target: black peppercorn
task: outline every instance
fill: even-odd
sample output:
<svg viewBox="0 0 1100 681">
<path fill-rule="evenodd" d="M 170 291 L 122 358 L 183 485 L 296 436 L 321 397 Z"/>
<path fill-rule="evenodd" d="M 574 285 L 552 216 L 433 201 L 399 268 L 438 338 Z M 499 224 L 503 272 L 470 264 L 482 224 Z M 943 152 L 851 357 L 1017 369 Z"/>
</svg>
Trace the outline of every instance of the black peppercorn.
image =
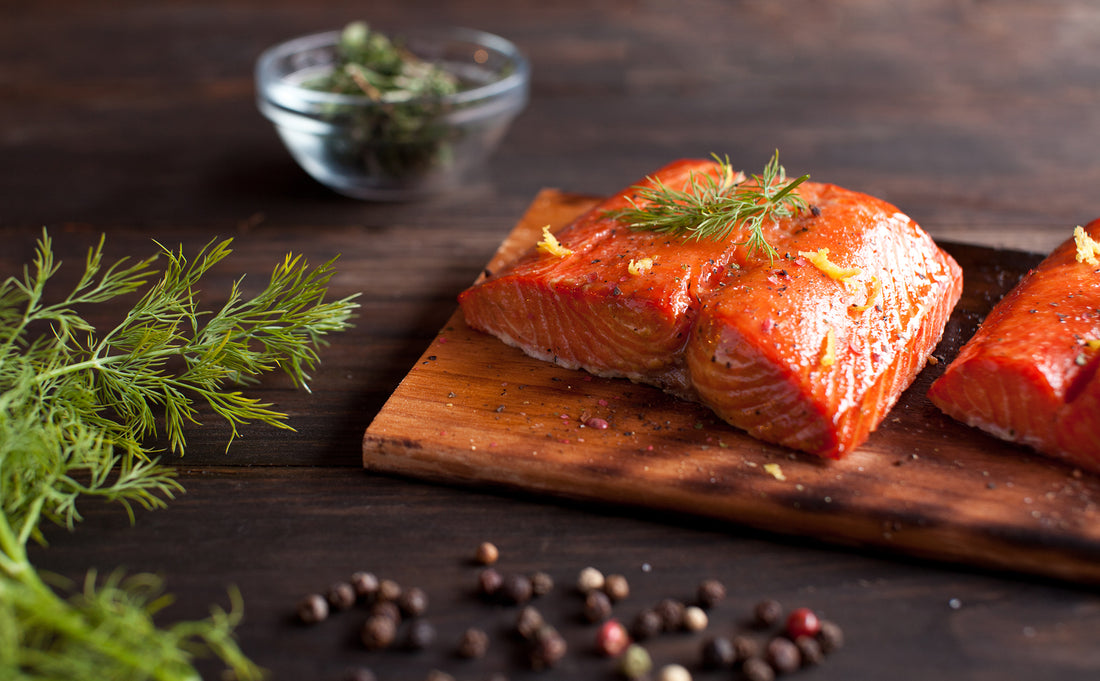
<svg viewBox="0 0 1100 681">
<path fill-rule="evenodd" d="M 779 622 L 783 614 L 783 610 L 782 606 L 777 600 L 771 599 L 765 599 L 758 602 L 754 608 L 754 622 L 756 626 L 764 628 L 773 626 Z"/>
<path fill-rule="evenodd" d="M 516 630 L 520 636 L 526 639 L 533 639 L 537 632 L 542 628 L 545 623 L 544 617 L 534 606 L 526 606 L 520 610 L 516 620 Z"/>
<path fill-rule="evenodd" d="M 368 618 L 361 631 L 361 641 L 368 650 L 377 650 L 389 647 L 393 643 L 396 633 L 396 622 L 388 617 L 375 615 Z"/>
<path fill-rule="evenodd" d="M 776 672 L 782 674 L 792 673 L 801 667 L 801 655 L 795 644 L 785 637 L 775 637 L 768 642 L 765 652 L 766 659 Z"/>
<path fill-rule="evenodd" d="M 554 588 L 554 580 L 547 572 L 534 572 L 530 577 L 533 594 L 536 596 L 543 596 L 549 593 Z"/>
<path fill-rule="evenodd" d="M 731 668 L 737 661 L 736 651 L 730 639 L 720 636 L 707 638 L 703 643 L 701 651 L 702 664 L 705 668 L 714 669 L 720 669 Z"/>
<path fill-rule="evenodd" d="M 736 659 L 743 661 L 760 655 L 760 646 L 757 640 L 748 636 L 742 635 L 738 635 L 733 638 L 732 642 L 736 655 Z"/>
<path fill-rule="evenodd" d="M 824 654 L 821 646 L 817 639 L 809 636 L 799 636 L 794 642 L 800 652 L 802 665 L 805 666 L 815 666 L 822 663 L 824 658 Z"/>
<path fill-rule="evenodd" d="M 704 609 L 708 609 L 713 607 L 726 598 L 727 593 L 726 588 L 723 583 L 715 579 L 706 579 L 699 584 L 697 591 L 697 595 L 698 605 Z"/>
<path fill-rule="evenodd" d="M 300 620 L 305 623 L 312 624 L 320 622 L 326 619 L 329 613 L 329 608 L 328 603 L 325 598 L 318 594 L 312 594 L 302 599 L 298 605 L 297 612 Z"/>
<path fill-rule="evenodd" d="M 418 617 L 428 610 L 428 597 L 425 591 L 418 587 L 413 587 L 404 590 L 398 599 L 397 604 L 402 613 L 411 617 Z"/>
<path fill-rule="evenodd" d="M 639 612 L 632 623 L 631 633 L 636 640 L 645 640 L 659 634 L 663 628 L 663 621 L 661 617 L 655 610 L 650 609 L 646 609 Z"/>
<path fill-rule="evenodd" d="M 675 599 L 668 598 L 660 600 L 655 609 L 661 619 L 663 631 L 676 631 L 682 628 L 685 608 L 683 603 Z"/>
<path fill-rule="evenodd" d="M 585 596 L 584 611 L 584 616 L 587 621 L 593 623 L 601 622 L 607 619 L 612 614 L 612 604 L 607 594 L 601 591 L 591 591 Z"/>
<path fill-rule="evenodd" d="M 567 651 L 567 643 L 557 630 L 548 625 L 544 625 L 536 632 L 530 652 L 530 663 L 532 668 L 538 670 L 553 667 L 564 657 Z"/>
<path fill-rule="evenodd" d="M 744 661 L 742 668 L 742 675 L 745 681 L 774 681 L 775 677 L 775 672 L 771 666 L 764 660 L 758 657 L 753 657 Z"/>
<path fill-rule="evenodd" d="M 354 587 L 350 583 L 342 582 L 331 585 L 326 594 L 326 599 L 330 605 L 334 610 L 346 610 L 354 605 L 357 597 Z"/>
<path fill-rule="evenodd" d="M 435 640 L 436 634 L 434 626 L 426 619 L 418 618 L 411 622 L 407 631 L 405 641 L 406 647 L 411 650 L 422 650 L 430 647 Z"/>
<path fill-rule="evenodd" d="M 521 604 L 525 603 L 531 599 L 533 595 L 533 590 L 531 580 L 524 575 L 513 573 L 505 576 L 499 591 L 502 598 L 507 602 L 513 604 Z"/>
<path fill-rule="evenodd" d="M 373 599 L 377 593 L 379 586 L 379 580 L 373 573 L 362 571 L 353 574 L 351 578 L 351 583 L 358 597 L 365 600 Z"/>
<path fill-rule="evenodd" d="M 823 620 L 820 624 L 820 629 L 817 636 L 818 641 L 824 654 L 831 654 L 842 647 L 844 642 L 844 635 L 842 630 L 838 625 L 831 621 Z"/>
<path fill-rule="evenodd" d="M 480 571 L 478 577 L 478 591 L 482 596 L 492 597 L 497 594 L 503 583 L 503 576 L 495 569 L 490 567 Z"/>
<path fill-rule="evenodd" d="M 400 623 L 401 619 L 400 611 L 397 605 L 390 601 L 380 601 L 371 606 L 370 611 L 370 616 L 383 617 L 389 619 L 396 624 Z"/>
<path fill-rule="evenodd" d="M 400 596 L 402 592 L 402 587 L 396 581 L 389 579 L 380 579 L 377 595 L 377 599 L 381 601 L 396 601 Z"/>
<path fill-rule="evenodd" d="M 622 574 L 611 574 L 606 576 L 603 588 L 608 597 L 613 601 L 620 601 L 626 599 L 630 593 L 630 588 L 628 580 Z"/>
<path fill-rule="evenodd" d="M 464 633 L 458 645 L 457 652 L 459 656 L 470 659 L 475 659 L 483 657 L 487 652 L 489 644 L 489 638 L 487 633 L 481 629 L 473 628 L 468 628 Z"/>
</svg>

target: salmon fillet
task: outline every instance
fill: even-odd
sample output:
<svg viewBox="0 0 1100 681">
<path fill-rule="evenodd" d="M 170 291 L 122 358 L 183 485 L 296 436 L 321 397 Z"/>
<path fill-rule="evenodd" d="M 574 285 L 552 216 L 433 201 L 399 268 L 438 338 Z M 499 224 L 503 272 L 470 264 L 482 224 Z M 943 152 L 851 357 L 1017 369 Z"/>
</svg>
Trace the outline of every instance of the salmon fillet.
<svg viewBox="0 0 1100 681">
<path fill-rule="evenodd" d="M 687 187 L 693 173 L 717 175 L 718 163 L 686 159 L 671 164 L 585 213 L 555 236 L 570 253 L 559 257 L 535 249 L 461 293 L 459 302 L 468 323 L 535 357 L 603 376 L 624 377 L 709 406 L 722 419 L 760 439 L 830 458 L 839 458 L 863 443 L 924 365 L 961 293 L 962 271 L 913 221 L 885 201 L 827 184 L 805 182 L 796 190 L 810 207 L 791 217 L 764 222 L 764 236 L 781 255 L 773 261 L 740 245 L 749 235 L 736 229 L 725 241 L 702 240 L 631 230 L 607 214 L 627 205 L 639 187 L 659 182 L 671 188 Z M 834 267 L 848 270 L 846 278 L 836 279 Z"/>
<path fill-rule="evenodd" d="M 996 305 L 945 372 L 930 388 L 929 398 L 949 416 L 1008 441 L 1016 442 L 1090 470 L 1100 471 L 1100 340 L 1100 266 L 1077 261 L 1075 240 L 1071 238 L 1057 248 Z M 1085 227 L 1085 234 L 1100 241 L 1100 219 Z"/>
</svg>

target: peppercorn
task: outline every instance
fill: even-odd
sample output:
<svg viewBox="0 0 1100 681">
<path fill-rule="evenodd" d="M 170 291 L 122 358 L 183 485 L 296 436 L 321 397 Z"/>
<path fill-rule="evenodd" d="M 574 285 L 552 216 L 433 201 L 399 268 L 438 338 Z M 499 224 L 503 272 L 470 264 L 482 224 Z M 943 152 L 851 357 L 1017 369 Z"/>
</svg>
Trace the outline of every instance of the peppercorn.
<svg viewBox="0 0 1100 681">
<path fill-rule="evenodd" d="M 821 645 L 816 638 L 808 636 L 801 636 L 793 640 L 800 653 L 803 666 L 815 666 L 821 664 L 824 659 L 824 655 Z"/>
<path fill-rule="evenodd" d="M 701 650 L 702 663 L 703 667 L 711 669 L 723 669 L 730 668 L 738 661 L 736 651 L 730 639 L 722 636 L 709 637 L 704 641 Z"/>
<path fill-rule="evenodd" d="M 379 579 L 372 573 L 364 571 L 360 571 L 353 574 L 350 581 L 358 597 L 365 600 L 373 599 L 377 593 L 379 588 Z"/>
<path fill-rule="evenodd" d="M 405 640 L 405 646 L 411 650 L 423 650 L 429 647 L 434 643 L 436 636 L 436 632 L 434 627 L 428 620 L 421 618 L 417 618 L 410 623 Z"/>
<path fill-rule="evenodd" d="M 373 617 L 383 617 L 392 621 L 395 625 L 401 622 L 400 610 L 396 604 L 390 601 L 379 601 L 370 607 L 370 615 Z"/>
<path fill-rule="evenodd" d="M 554 580 L 548 573 L 539 571 L 532 574 L 529 578 L 531 582 L 533 594 L 535 596 L 543 596 L 549 593 L 554 588 Z"/>
<path fill-rule="evenodd" d="M 630 593 L 630 586 L 625 576 L 618 574 L 612 574 L 606 576 L 604 583 L 603 590 L 612 601 L 620 601 L 626 599 Z"/>
<path fill-rule="evenodd" d="M 489 645 L 489 638 L 487 633 L 481 629 L 473 628 L 468 628 L 464 633 L 458 645 L 457 652 L 459 656 L 469 659 L 475 659 L 483 657 L 486 653 Z"/>
<path fill-rule="evenodd" d="M 701 608 L 697 606 L 687 606 L 684 610 L 682 620 L 682 625 L 685 630 L 692 632 L 698 632 L 706 629 L 709 623 L 709 619 L 705 611 Z"/>
<path fill-rule="evenodd" d="M 713 607 L 726 598 L 727 593 L 726 588 L 723 583 L 715 579 L 705 579 L 699 585 L 697 591 L 697 598 L 698 604 L 701 608 L 708 609 Z"/>
<path fill-rule="evenodd" d="M 517 616 L 515 627 L 520 636 L 526 639 L 533 639 L 537 632 L 545 623 L 543 615 L 534 606 L 527 606 L 522 608 Z"/>
<path fill-rule="evenodd" d="M 394 620 L 388 617 L 379 615 L 373 615 L 368 618 L 361 631 L 361 641 L 368 650 L 378 650 L 389 647 L 392 643 L 396 634 L 396 624 Z"/>
<path fill-rule="evenodd" d="M 844 643 L 844 635 L 842 629 L 832 621 L 824 620 L 821 621 L 817 639 L 821 646 L 822 652 L 827 655 L 831 654 L 842 647 Z"/>
<path fill-rule="evenodd" d="M 397 604 L 401 612 L 406 615 L 412 617 L 418 617 L 422 615 L 427 611 L 429 600 L 425 591 L 418 587 L 413 587 L 404 590 L 398 599 Z"/>
<path fill-rule="evenodd" d="M 545 624 L 536 632 L 530 652 L 530 662 L 532 669 L 539 670 L 555 666 L 565 655 L 567 651 L 567 643 L 558 631 L 551 626 Z"/>
<path fill-rule="evenodd" d="M 670 598 L 660 600 L 655 609 L 661 619 L 663 631 L 676 631 L 682 628 L 684 616 L 685 607 L 683 603 L 677 600 Z"/>
<path fill-rule="evenodd" d="M 493 543 L 485 541 L 479 544 L 475 553 L 475 561 L 480 564 L 486 566 L 495 564 L 499 557 L 499 550 Z"/>
<path fill-rule="evenodd" d="M 631 632 L 634 638 L 638 640 L 645 640 L 657 635 L 663 630 L 663 621 L 660 615 L 654 609 L 644 609 L 638 613 L 634 620 L 631 628 Z"/>
<path fill-rule="evenodd" d="M 478 578 L 478 591 L 481 595 L 491 597 L 497 594 L 503 582 L 503 577 L 496 569 L 489 567 L 480 571 Z"/>
<path fill-rule="evenodd" d="M 783 612 L 782 606 L 777 600 L 771 599 L 765 599 L 760 601 L 755 605 L 754 610 L 755 624 L 759 627 L 764 628 L 773 626 L 778 623 L 782 616 Z"/>
<path fill-rule="evenodd" d="M 741 672 L 745 681 L 774 681 L 775 677 L 775 672 L 771 666 L 764 660 L 758 657 L 751 657 L 744 661 Z"/>
<path fill-rule="evenodd" d="M 505 602 L 512 604 L 522 604 L 527 602 L 533 597 L 533 588 L 530 579 L 524 575 L 515 573 L 510 573 L 504 577 L 499 593 Z"/>
<path fill-rule="evenodd" d="M 766 646 L 765 653 L 766 659 L 776 672 L 782 674 L 792 673 L 801 667 L 801 656 L 799 650 L 792 641 L 784 637 L 778 636 L 771 639 Z"/>
<path fill-rule="evenodd" d="M 344 681 L 376 681 L 376 676 L 373 671 L 368 668 L 362 667 L 348 669 L 344 676 Z"/>
<path fill-rule="evenodd" d="M 601 622 L 605 620 L 611 615 L 612 609 L 611 601 L 605 593 L 601 591 L 591 591 L 585 596 L 584 613 L 585 619 L 592 623 Z"/>
<path fill-rule="evenodd" d="M 586 567 L 579 572 L 577 580 L 577 588 L 582 594 L 586 594 L 591 591 L 603 588 L 605 580 L 604 575 L 597 569 L 593 567 Z"/>
<path fill-rule="evenodd" d="M 330 605 L 334 610 L 345 610 L 353 606 L 357 597 L 354 588 L 350 583 L 344 582 L 340 582 L 330 586 L 326 594 L 326 599 Z"/>
<path fill-rule="evenodd" d="M 760 644 L 756 639 L 743 635 L 738 635 L 733 638 L 732 642 L 737 660 L 747 660 L 747 659 L 760 656 Z"/>
<path fill-rule="evenodd" d="M 807 636 L 811 637 L 816 635 L 820 629 L 820 622 L 816 614 L 809 608 L 801 607 L 791 611 L 786 621 L 785 625 L 787 636 L 792 640 L 802 636 Z"/>
<path fill-rule="evenodd" d="M 692 681 L 692 677 L 689 671 L 681 665 L 677 664 L 668 664 L 661 668 L 657 677 L 657 681 Z"/>
<path fill-rule="evenodd" d="M 621 654 L 631 642 L 630 638 L 624 626 L 618 620 L 608 619 L 598 630 L 596 638 L 596 648 L 600 654 L 610 657 L 616 657 Z"/>
<path fill-rule="evenodd" d="M 622 675 L 629 679 L 640 679 L 647 675 L 652 668 L 652 660 L 647 650 L 642 646 L 638 644 L 631 644 L 624 652 L 620 659 L 619 670 Z"/>
<path fill-rule="evenodd" d="M 325 620 L 329 613 L 329 608 L 328 603 L 325 598 L 318 594 L 312 594 L 302 599 L 297 607 L 297 612 L 300 620 L 305 623 L 310 624 L 318 623 Z"/>
<path fill-rule="evenodd" d="M 378 600 L 385 601 L 396 601 L 400 596 L 403 588 L 395 581 L 391 579 L 382 579 L 379 583 L 379 587 L 376 596 Z"/>
</svg>

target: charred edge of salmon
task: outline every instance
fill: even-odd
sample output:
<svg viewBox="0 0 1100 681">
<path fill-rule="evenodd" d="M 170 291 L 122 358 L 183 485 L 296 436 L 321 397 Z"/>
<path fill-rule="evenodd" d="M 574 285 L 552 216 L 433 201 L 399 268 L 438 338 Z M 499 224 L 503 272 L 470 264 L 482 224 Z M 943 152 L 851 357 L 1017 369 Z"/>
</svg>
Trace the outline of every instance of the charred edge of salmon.
<svg viewBox="0 0 1100 681">
<path fill-rule="evenodd" d="M 1100 469 L 1100 377 L 1097 373 L 1100 355 L 1090 349 L 1091 356 L 1080 343 L 1087 337 L 1100 336 L 1100 268 L 1076 261 L 1076 245 L 1072 236 L 1061 244 L 997 303 L 971 339 L 961 349 L 956 358 L 929 390 L 929 398 L 944 414 L 1003 440 L 1027 446 L 1039 452 L 1096 471 Z M 1084 229 L 1093 238 L 1100 236 L 1100 219 Z"/>
</svg>

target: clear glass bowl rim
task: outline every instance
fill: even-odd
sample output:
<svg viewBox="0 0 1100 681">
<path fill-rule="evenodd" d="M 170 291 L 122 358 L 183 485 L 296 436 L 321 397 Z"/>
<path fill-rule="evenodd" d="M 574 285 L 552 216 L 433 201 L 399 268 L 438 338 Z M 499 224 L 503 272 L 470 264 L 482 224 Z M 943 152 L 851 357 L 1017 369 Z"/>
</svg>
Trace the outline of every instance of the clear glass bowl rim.
<svg viewBox="0 0 1100 681">
<path fill-rule="evenodd" d="M 306 88 L 288 82 L 277 73 L 276 65 L 281 59 L 300 52 L 335 45 L 341 33 L 339 29 L 297 37 L 275 45 L 265 50 L 257 60 L 256 77 L 261 96 L 289 110 L 325 104 L 340 104 L 363 107 L 374 106 L 378 103 L 366 96 L 330 93 Z M 514 65 L 513 71 L 502 79 L 440 97 L 431 100 L 459 106 L 508 95 L 527 86 L 530 73 L 530 62 L 511 41 L 488 32 L 460 27 L 422 28 L 393 32 L 394 36 L 420 39 L 455 40 L 474 43 L 500 53 Z"/>
</svg>

